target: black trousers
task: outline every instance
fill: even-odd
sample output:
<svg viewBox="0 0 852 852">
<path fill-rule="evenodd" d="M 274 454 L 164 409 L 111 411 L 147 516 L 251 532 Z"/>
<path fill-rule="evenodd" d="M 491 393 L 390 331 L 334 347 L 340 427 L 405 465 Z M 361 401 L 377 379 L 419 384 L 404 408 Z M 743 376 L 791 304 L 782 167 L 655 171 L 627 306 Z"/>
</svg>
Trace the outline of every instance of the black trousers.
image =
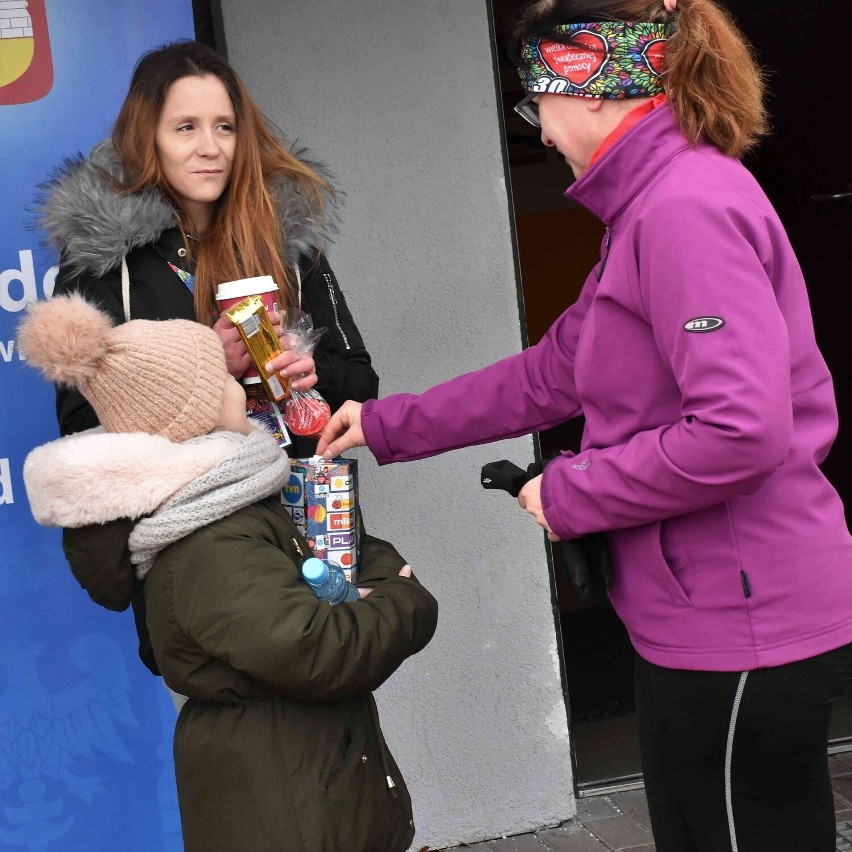
<svg viewBox="0 0 852 852">
<path fill-rule="evenodd" d="M 852 644 L 813 658 L 782 666 L 743 673 L 697 672 L 662 668 L 635 657 L 635 689 L 642 769 L 657 852 L 835 852 L 835 817 L 827 753 L 829 723 L 833 705 L 852 679 Z"/>
</svg>

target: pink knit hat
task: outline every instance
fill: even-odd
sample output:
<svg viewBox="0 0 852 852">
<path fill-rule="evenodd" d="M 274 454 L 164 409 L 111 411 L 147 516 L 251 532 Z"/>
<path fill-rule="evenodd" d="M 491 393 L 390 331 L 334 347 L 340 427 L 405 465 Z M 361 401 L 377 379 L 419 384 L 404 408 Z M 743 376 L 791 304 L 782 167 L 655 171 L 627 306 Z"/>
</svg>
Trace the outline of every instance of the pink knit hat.
<svg viewBox="0 0 852 852">
<path fill-rule="evenodd" d="M 18 329 L 18 343 L 23 356 L 53 382 L 77 387 L 93 408 L 102 426 L 110 432 L 159 434 L 178 442 L 210 432 L 218 423 L 227 373 L 222 345 L 214 330 L 190 320 L 147 321 L 135 320 L 116 326 L 108 315 L 76 293 L 32 304 Z"/>
</svg>

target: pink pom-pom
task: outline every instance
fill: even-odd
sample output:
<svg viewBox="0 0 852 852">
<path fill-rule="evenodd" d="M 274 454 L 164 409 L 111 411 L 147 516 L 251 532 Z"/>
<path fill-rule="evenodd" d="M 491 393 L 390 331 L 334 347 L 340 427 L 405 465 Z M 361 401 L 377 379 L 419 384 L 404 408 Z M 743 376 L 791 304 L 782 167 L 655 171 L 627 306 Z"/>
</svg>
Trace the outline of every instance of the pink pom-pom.
<svg viewBox="0 0 852 852">
<path fill-rule="evenodd" d="M 48 380 L 67 385 L 78 386 L 92 377 L 107 349 L 107 337 L 113 326 L 111 318 L 77 293 L 31 304 L 18 329 L 18 343 L 21 353 L 28 362 L 42 371 Z"/>
</svg>

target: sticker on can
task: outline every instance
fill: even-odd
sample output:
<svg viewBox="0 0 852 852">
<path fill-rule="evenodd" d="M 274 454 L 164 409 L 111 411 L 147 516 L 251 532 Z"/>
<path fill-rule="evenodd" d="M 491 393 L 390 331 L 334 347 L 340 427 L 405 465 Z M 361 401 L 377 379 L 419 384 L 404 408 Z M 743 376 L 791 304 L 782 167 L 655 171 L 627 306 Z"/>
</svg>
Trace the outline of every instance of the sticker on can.
<svg viewBox="0 0 852 852">
<path fill-rule="evenodd" d="M 349 512 L 342 512 L 338 513 L 332 513 L 328 515 L 327 527 L 329 531 L 334 531 L 351 530 L 353 527 L 353 513 Z"/>
<path fill-rule="evenodd" d="M 281 494 L 282 502 L 292 506 L 298 506 L 303 504 L 304 500 L 304 479 L 302 475 L 291 472 L 288 481 L 283 485 Z"/>
</svg>

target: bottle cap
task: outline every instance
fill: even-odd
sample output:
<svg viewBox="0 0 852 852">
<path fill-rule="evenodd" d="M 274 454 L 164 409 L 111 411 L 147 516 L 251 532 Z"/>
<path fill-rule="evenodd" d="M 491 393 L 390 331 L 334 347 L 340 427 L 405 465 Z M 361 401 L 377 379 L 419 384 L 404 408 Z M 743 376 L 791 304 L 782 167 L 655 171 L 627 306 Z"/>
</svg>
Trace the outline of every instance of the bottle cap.
<svg viewBox="0 0 852 852">
<path fill-rule="evenodd" d="M 306 559 L 302 566 L 302 574 L 306 581 L 313 585 L 318 585 L 324 582 L 327 578 L 329 574 L 329 569 L 326 563 L 322 560 L 315 557 Z"/>
</svg>

